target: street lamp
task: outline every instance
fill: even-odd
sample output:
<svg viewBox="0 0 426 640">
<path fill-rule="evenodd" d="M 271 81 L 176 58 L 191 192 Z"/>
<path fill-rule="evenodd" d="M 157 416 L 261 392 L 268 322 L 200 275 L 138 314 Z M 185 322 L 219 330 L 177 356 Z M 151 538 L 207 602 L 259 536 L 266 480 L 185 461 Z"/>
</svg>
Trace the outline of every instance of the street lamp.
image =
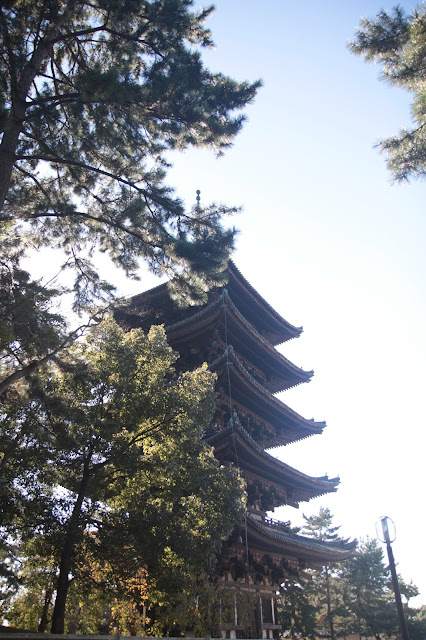
<svg viewBox="0 0 426 640">
<path fill-rule="evenodd" d="M 397 607 L 400 629 L 403 640 L 409 640 L 407 624 L 401 601 L 401 596 L 397 576 L 394 557 L 392 551 L 391 544 L 396 538 L 395 526 L 391 518 L 384 516 L 376 524 L 376 531 L 379 539 L 386 544 L 391 574 L 396 606 Z"/>
</svg>

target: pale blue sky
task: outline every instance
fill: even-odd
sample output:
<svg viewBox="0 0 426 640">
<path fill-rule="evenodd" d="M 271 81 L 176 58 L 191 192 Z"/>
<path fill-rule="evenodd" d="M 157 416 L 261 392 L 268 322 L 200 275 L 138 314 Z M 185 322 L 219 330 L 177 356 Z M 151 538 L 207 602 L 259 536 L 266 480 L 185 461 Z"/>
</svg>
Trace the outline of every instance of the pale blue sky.
<svg viewBox="0 0 426 640">
<path fill-rule="evenodd" d="M 382 156 L 372 147 L 378 138 L 388 136 L 410 122 L 409 95 L 378 80 L 379 68 L 351 55 L 345 47 L 363 16 L 372 17 L 385 5 L 375 1 L 335 1 L 292 3 L 282 0 L 219 0 L 209 23 L 217 49 L 205 54 L 206 65 L 241 80 L 262 78 L 265 85 L 247 111 L 248 121 L 233 148 L 219 161 L 208 151 L 193 151 L 175 157 L 169 181 L 190 206 L 199 188 L 204 204 L 214 201 L 242 205 L 245 211 L 232 221 L 241 231 L 234 260 L 244 275 L 287 320 L 306 329 L 301 337 L 281 349 L 295 364 L 316 371 L 312 382 L 282 395 L 282 399 L 304 416 L 327 421 L 325 434 L 275 452 L 286 462 L 312 475 L 341 476 L 339 493 L 315 500 L 298 511 L 290 508 L 277 516 L 297 522 L 301 513 L 317 513 L 320 506 L 329 506 L 345 535 L 357 537 L 375 536 L 375 521 L 384 514 L 393 517 L 398 531 L 394 552 L 404 579 L 412 579 L 423 591 L 418 603 L 426 603 L 426 580 L 418 547 L 426 522 L 422 507 L 424 487 L 426 353 L 425 322 L 426 228 L 425 183 L 393 187 Z M 409 11 L 415 4 L 403 2 Z"/>
</svg>

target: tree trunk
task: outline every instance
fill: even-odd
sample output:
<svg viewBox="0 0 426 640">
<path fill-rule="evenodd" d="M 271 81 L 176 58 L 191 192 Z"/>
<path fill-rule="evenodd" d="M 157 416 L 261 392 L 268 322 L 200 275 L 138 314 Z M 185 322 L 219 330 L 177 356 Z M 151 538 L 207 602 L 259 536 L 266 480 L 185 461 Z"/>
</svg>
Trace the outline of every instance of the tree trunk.
<svg viewBox="0 0 426 640">
<path fill-rule="evenodd" d="M 8 121 L 0 145 L 0 214 L 9 191 L 13 168 L 16 161 L 16 152 L 26 113 L 27 105 L 27 98 L 34 80 L 40 73 L 44 62 L 48 59 L 51 54 L 53 40 L 58 36 L 61 27 L 69 15 L 69 10 L 67 6 L 63 13 L 57 17 L 56 22 L 52 24 L 34 50 L 28 64 L 24 66 L 23 70 L 17 70 L 13 51 L 6 28 L 5 33 L 6 50 L 9 56 L 9 65 L 12 89 L 11 94 L 11 105 Z"/>
<path fill-rule="evenodd" d="M 51 603 L 53 592 L 51 588 L 47 588 L 45 593 L 45 597 L 43 609 L 38 628 L 38 633 L 43 633 L 46 631 L 48 622 L 48 614 Z"/>
<path fill-rule="evenodd" d="M 80 531 L 81 523 L 79 522 L 83 501 L 85 497 L 90 476 L 90 463 L 92 452 L 90 452 L 84 462 L 83 475 L 80 483 L 79 492 L 73 510 L 72 514 L 68 522 L 65 538 L 62 551 L 56 593 L 55 605 L 52 617 L 51 633 L 64 633 L 65 623 L 65 612 L 67 595 L 70 582 L 69 575 L 72 567 L 75 545 Z"/>
<path fill-rule="evenodd" d="M 1 211 L 8 193 L 10 186 L 12 172 L 15 161 L 15 153 L 17 148 L 21 125 L 18 121 L 14 121 L 9 130 L 5 131 L 0 146 L 0 211 Z"/>
<path fill-rule="evenodd" d="M 331 608 L 330 586 L 329 577 L 329 573 L 328 566 L 326 566 L 325 571 L 326 581 L 327 603 L 327 614 L 329 626 L 331 640 L 335 640 L 334 624 L 333 620 L 333 616 Z"/>
</svg>

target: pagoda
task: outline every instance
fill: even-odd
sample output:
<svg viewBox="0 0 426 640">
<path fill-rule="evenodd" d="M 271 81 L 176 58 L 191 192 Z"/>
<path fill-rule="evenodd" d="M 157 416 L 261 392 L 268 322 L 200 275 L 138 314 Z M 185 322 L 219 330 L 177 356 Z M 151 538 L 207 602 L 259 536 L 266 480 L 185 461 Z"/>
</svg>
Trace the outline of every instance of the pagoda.
<svg viewBox="0 0 426 640">
<path fill-rule="evenodd" d="M 248 629 L 239 613 L 236 598 L 235 610 L 221 621 L 223 638 L 252 637 L 275 638 L 281 629 L 276 617 L 275 599 L 278 588 L 286 578 L 303 574 L 305 569 L 319 569 L 327 564 L 344 560 L 353 554 L 354 543 L 317 541 L 294 533 L 289 524 L 271 518 L 268 514 L 284 504 L 298 508 L 300 503 L 336 490 L 340 478 L 311 477 L 291 467 L 270 454 L 267 450 L 322 433 L 326 423 L 305 419 L 276 397 L 278 393 L 310 380 L 314 372 L 300 369 L 283 356 L 275 347 L 299 335 L 303 330 L 290 324 L 275 311 L 244 278 L 232 261 L 228 263 L 228 283 L 209 292 L 207 304 L 180 309 L 170 296 L 166 283 L 134 297 L 128 306 L 116 310 L 116 320 L 127 329 L 138 327 L 148 330 L 152 324 L 164 324 L 170 345 L 180 354 L 177 364 L 177 370 L 191 370 L 205 362 L 217 376 L 216 390 L 218 395 L 215 415 L 205 435 L 205 441 L 214 448 L 215 455 L 220 463 L 237 465 L 246 482 L 247 510 L 245 518 L 224 544 L 217 571 L 221 581 L 237 593 L 255 593 L 257 605 Z"/>
</svg>

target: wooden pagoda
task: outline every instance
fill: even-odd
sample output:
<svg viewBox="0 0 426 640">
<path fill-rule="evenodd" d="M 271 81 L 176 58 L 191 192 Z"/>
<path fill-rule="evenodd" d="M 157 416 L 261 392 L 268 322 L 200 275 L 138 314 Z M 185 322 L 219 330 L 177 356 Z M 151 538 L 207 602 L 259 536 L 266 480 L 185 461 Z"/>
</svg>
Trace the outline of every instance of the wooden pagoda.
<svg viewBox="0 0 426 640">
<path fill-rule="evenodd" d="M 299 503 L 336 490 L 339 478 L 311 477 L 285 464 L 266 451 L 271 448 L 292 443 L 323 431 L 325 423 L 305 419 L 277 398 L 276 394 L 311 379 L 313 372 L 298 368 L 277 351 L 276 346 L 301 334 L 302 329 L 292 326 L 277 313 L 244 278 L 231 261 L 228 266 L 228 281 L 225 287 L 212 290 L 205 305 L 199 307 L 179 308 L 170 297 L 166 283 L 134 297 L 129 305 L 116 311 L 116 319 L 127 328 L 141 327 L 146 330 L 153 324 L 164 324 L 170 344 L 180 355 L 177 367 L 181 370 L 188 370 L 207 362 L 211 370 L 216 372 L 218 398 L 215 416 L 205 437 L 220 461 L 238 466 L 246 482 L 247 498 L 247 511 L 245 519 L 224 544 L 218 567 L 220 579 L 235 590 L 256 593 L 258 606 L 249 629 L 240 623 L 238 606 L 222 625 L 222 637 L 277 637 L 281 628 L 276 619 L 275 595 L 280 584 L 289 576 L 300 575 L 306 568 L 320 568 L 326 564 L 343 560 L 352 555 L 354 544 L 338 542 L 324 543 L 293 533 L 288 523 L 274 520 L 267 514 L 283 504 L 298 507 Z"/>
</svg>

